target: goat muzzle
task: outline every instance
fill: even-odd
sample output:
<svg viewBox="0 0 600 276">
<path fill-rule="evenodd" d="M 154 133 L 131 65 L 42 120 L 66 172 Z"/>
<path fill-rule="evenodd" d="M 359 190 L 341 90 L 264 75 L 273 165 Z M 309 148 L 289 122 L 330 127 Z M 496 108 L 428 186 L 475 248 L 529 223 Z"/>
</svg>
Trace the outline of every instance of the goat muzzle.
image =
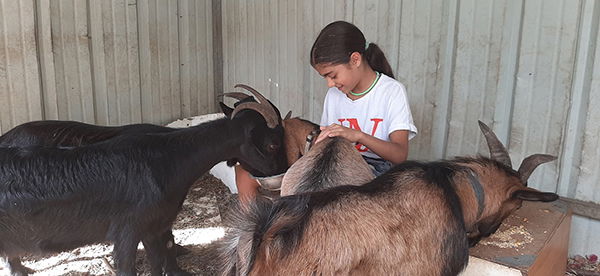
<svg viewBox="0 0 600 276">
<path fill-rule="evenodd" d="M 271 191 L 278 191 L 281 189 L 283 177 L 285 176 L 285 171 L 284 173 L 276 175 L 265 177 L 256 177 L 252 175 L 250 176 L 254 179 L 259 183 L 262 188 Z"/>
</svg>

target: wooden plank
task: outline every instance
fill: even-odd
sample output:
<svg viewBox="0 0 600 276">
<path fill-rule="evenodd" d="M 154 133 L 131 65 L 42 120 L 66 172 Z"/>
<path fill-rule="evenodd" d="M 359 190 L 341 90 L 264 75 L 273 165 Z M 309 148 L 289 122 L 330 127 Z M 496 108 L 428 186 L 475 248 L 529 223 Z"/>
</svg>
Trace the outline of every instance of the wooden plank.
<svg viewBox="0 0 600 276">
<path fill-rule="evenodd" d="M 600 220 L 600 204 L 594 202 L 590 202 L 574 199 L 562 197 L 558 200 L 567 203 L 572 209 L 574 214 L 585 217 L 597 220 Z"/>
<path fill-rule="evenodd" d="M 569 211 L 552 234 L 552 238 L 547 242 L 540 252 L 531 268 L 529 270 L 527 275 L 534 276 L 561 276 L 565 275 L 568 256 L 568 249 L 571 219 L 571 212 Z"/>
<path fill-rule="evenodd" d="M 571 211 L 566 203 L 559 201 L 547 203 L 541 202 L 529 202 L 525 201 L 522 207 L 505 219 L 496 233 L 489 237 L 481 240 L 476 246 L 470 249 L 470 255 L 482 259 L 507 267 L 520 270 L 525 275 L 553 275 L 560 276 L 564 275 L 566 266 L 568 249 L 569 231 L 571 224 Z"/>
</svg>

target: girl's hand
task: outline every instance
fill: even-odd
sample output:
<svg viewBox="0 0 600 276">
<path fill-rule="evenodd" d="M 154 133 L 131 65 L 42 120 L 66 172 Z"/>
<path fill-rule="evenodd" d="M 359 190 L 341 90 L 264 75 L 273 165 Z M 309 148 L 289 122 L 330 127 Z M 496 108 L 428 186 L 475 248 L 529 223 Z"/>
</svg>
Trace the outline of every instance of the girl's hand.
<svg viewBox="0 0 600 276">
<path fill-rule="evenodd" d="M 329 137 L 342 137 L 348 140 L 353 143 L 358 142 L 364 134 L 362 131 L 357 130 L 345 127 L 338 124 L 332 124 L 326 127 L 320 126 L 321 132 L 315 142 L 315 144 Z"/>
</svg>

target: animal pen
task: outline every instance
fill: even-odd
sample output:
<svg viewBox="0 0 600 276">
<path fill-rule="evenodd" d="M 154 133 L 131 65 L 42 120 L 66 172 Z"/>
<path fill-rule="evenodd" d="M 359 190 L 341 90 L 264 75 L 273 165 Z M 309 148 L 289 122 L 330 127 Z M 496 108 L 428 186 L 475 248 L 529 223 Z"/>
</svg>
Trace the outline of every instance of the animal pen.
<svg viewBox="0 0 600 276">
<path fill-rule="evenodd" d="M 477 119 L 487 123 L 506 146 L 515 164 L 520 164 L 526 156 L 538 152 L 558 156 L 557 160 L 540 167 L 529 179 L 529 186 L 545 192 L 556 192 L 562 199 L 552 204 L 526 204 L 504 222 L 496 235 L 471 249 L 470 266 L 464 274 L 498 271 L 504 275 L 544 275 L 564 269 L 568 256 L 589 256 L 574 269 L 593 263 L 594 255 L 600 252 L 600 165 L 600 110 L 593 107 L 600 105 L 600 2 L 592 0 L 469 0 L 382 0 L 370 1 L 348 0 L 323 1 L 165 0 L 0 0 L 0 133 L 4 134 L 17 125 L 34 120 L 71 120 L 100 125 L 113 126 L 137 123 L 167 124 L 176 120 L 217 112 L 221 93 L 232 91 L 235 84 L 244 83 L 256 88 L 284 113 L 291 109 L 293 115 L 319 123 L 326 84 L 309 65 L 308 52 L 319 30 L 329 22 L 342 19 L 356 24 L 365 34 L 369 42 L 377 43 L 385 52 L 399 81 L 406 85 L 418 135 L 410 141 L 409 159 L 427 161 L 479 154 L 487 156 L 487 148 L 477 126 Z M 203 183 L 211 183 L 207 197 L 198 194 L 206 187 L 194 186 L 184 206 L 183 221 L 178 221 L 174 230 L 176 241 L 192 248 L 193 253 L 211 256 L 211 242 L 186 242 L 176 237 L 205 234 L 189 234 L 194 227 L 204 228 L 199 233 L 224 234 L 216 206 L 223 207 L 230 197 L 219 181 L 206 175 Z M 67 256 L 59 261 L 39 265 L 45 275 L 66 273 Z M 108 249 L 82 270 L 106 273 L 102 259 Z M 215 271 L 209 266 L 192 272 L 201 274 Z M 85 260 L 86 249 L 80 249 L 76 262 Z M 194 224 L 195 216 L 206 215 L 204 221 Z"/>
</svg>

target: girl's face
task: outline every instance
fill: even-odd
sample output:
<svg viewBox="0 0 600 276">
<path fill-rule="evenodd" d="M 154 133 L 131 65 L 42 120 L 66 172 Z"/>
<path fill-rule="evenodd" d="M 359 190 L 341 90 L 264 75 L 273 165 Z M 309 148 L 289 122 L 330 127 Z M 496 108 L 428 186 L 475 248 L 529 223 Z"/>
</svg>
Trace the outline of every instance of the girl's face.
<svg viewBox="0 0 600 276">
<path fill-rule="evenodd" d="M 322 76 L 324 77 L 327 82 L 327 87 L 336 87 L 348 96 L 349 92 L 355 89 L 360 79 L 356 65 L 353 65 L 352 61 L 345 64 L 330 65 L 332 64 L 318 64 L 314 66 L 315 70 Z"/>
</svg>

